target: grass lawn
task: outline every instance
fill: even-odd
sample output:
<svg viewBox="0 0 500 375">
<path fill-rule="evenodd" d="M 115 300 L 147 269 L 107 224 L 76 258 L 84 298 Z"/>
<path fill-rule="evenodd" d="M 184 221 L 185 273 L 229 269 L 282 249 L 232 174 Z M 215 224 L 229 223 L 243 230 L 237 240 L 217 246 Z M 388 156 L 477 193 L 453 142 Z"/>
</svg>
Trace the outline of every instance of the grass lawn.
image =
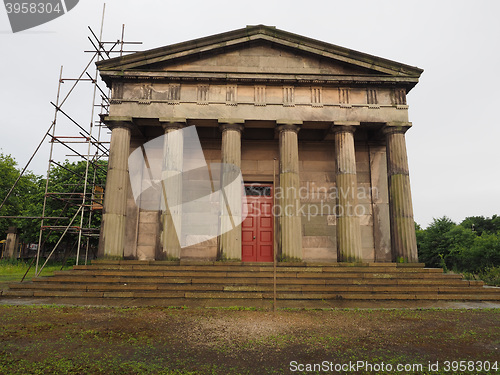
<svg viewBox="0 0 500 375">
<path fill-rule="evenodd" d="M 22 306 L 0 305 L 0 374 L 252 374 L 321 374 L 325 373 L 430 374 L 498 374 L 500 355 L 500 309 L 468 310 L 422 310 L 400 309 L 388 310 L 350 309 L 328 310 L 280 310 L 276 313 L 248 309 L 152 308 L 126 308 L 47 306 Z M 392 371 L 367 371 L 361 368 L 357 371 L 314 371 L 314 365 L 328 366 L 356 364 L 358 360 L 373 366 L 393 366 Z M 465 361 L 466 371 L 452 370 L 461 364 L 453 361 Z M 395 371 L 398 364 L 410 366 L 407 372 Z M 429 371 L 429 364 L 439 367 L 439 371 Z M 486 365 L 498 370 L 479 371 Z"/>
<path fill-rule="evenodd" d="M 0 290 L 7 288 L 9 283 L 16 282 L 20 282 L 23 276 L 29 267 L 29 262 L 27 263 L 20 261 L 14 261 L 0 260 Z M 44 276 L 52 275 L 54 271 L 61 270 L 61 263 L 49 263 L 42 271 L 41 275 Z M 30 280 L 34 277 L 35 273 L 35 264 L 34 262 L 24 280 Z M 63 267 L 63 270 L 72 268 L 72 266 L 67 266 Z M 39 265 L 40 267 L 43 265 L 43 261 L 41 260 Z"/>
</svg>

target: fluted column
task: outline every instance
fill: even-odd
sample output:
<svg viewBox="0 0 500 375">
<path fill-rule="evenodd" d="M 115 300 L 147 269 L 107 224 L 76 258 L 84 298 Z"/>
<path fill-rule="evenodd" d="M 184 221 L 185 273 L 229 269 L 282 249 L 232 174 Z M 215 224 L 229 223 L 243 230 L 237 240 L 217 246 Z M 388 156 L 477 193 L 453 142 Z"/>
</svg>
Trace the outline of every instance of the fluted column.
<svg viewBox="0 0 500 375">
<path fill-rule="evenodd" d="M 112 130 L 105 192 L 103 208 L 102 226 L 100 240 L 100 254 L 104 254 L 104 257 L 119 258 L 123 257 L 124 249 L 127 191 L 129 175 L 128 170 L 128 159 L 129 155 L 132 120 L 128 117 L 105 117 L 105 124 Z"/>
<path fill-rule="evenodd" d="M 221 213 L 221 232 L 218 253 L 220 259 L 227 260 L 241 260 L 241 217 L 242 193 L 241 186 L 229 186 L 239 174 L 241 170 L 241 136 L 244 126 L 244 120 L 236 119 L 226 119 L 224 120 L 219 120 L 220 128 L 222 135 L 221 158 L 222 167 L 221 174 L 221 201 L 222 212 Z"/>
<path fill-rule="evenodd" d="M 284 260 L 302 260 L 302 240 L 301 219 L 299 210 L 300 206 L 300 198 L 299 193 L 300 189 L 298 147 L 298 132 L 302 123 L 295 121 L 277 121 L 277 131 L 279 132 L 280 172 L 279 178 L 280 184 L 279 200 L 280 208 L 277 212 L 280 212 L 280 239 L 281 255 Z"/>
<path fill-rule="evenodd" d="M 359 218 L 356 214 L 357 200 L 357 180 L 354 138 L 355 126 L 360 124 L 356 122 L 335 122 L 333 129 L 335 142 L 336 162 L 336 179 L 337 195 L 338 199 L 337 204 L 337 246 L 338 260 L 341 262 L 362 262 L 361 243 L 361 236 Z"/>
<path fill-rule="evenodd" d="M 418 256 L 415 231 L 409 174 L 405 136 L 405 132 L 411 127 L 411 123 L 387 123 L 384 132 L 386 136 L 389 196 L 391 227 L 391 237 L 393 256 L 393 260 L 397 262 L 418 262 Z"/>
<path fill-rule="evenodd" d="M 183 157 L 183 149 L 184 145 L 182 132 L 175 132 L 181 129 L 186 125 L 186 119 L 174 118 L 172 119 L 160 119 L 164 132 L 163 160 L 162 173 L 162 200 L 164 208 L 162 212 L 162 230 L 161 239 L 164 256 L 168 259 L 180 259 L 181 246 L 180 241 L 182 218 L 182 179 Z"/>
</svg>

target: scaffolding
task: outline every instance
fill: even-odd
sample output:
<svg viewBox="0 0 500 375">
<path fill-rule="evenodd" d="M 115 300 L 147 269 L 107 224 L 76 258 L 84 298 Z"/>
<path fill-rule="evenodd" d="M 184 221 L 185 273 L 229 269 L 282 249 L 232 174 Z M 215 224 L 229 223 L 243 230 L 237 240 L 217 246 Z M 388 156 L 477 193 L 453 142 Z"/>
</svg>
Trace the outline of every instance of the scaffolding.
<svg viewBox="0 0 500 375">
<path fill-rule="evenodd" d="M 76 248 L 76 262 L 78 266 L 81 256 L 87 265 L 90 248 L 90 239 L 99 237 L 100 227 L 92 223 L 93 217 L 102 210 L 104 191 L 104 182 L 99 180 L 99 171 L 106 173 L 109 154 L 109 135 L 102 120 L 108 114 L 110 102 L 110 92 L 100 79 L 95 63 L 99 61 L 137 51 L 127 50 L 128 46 L 142 44 L 141 42 L 124 41 L 125 25 L 122 25 L 120 38 L 115 41 L 102 41 L 104 24 L 105 4 L 102 13 L 99 36 L 88 26 L 90 34 L 88 39 L 93 49 L 84 51 L 92 56 L 77 78 L 67 78 L 63 76 L 63 67 L 61 66 L 55 102 L 49 102 L 54 108 L 54 117 L 47 131 L 0 206 L 2 208 L 31 162 L 48 138 L 50 147 L 43 199 L 42 212 L 41 217 L 13 216 L 3 218 L 40 219 L 40 229 L 36 257 L 35 275 L 39 275 L 47 262 L 56 251 L 67 234 L 72 234 L 77 239 L 70 249 Z M 91 85 L 91 98 L 90 120 L 88 124 L 68 112 L 64 106 L 77 87 L 86 83 Z M 78 183 L 66 184 L 64 191 L 58 190 L 52 183 L 55 166 L 76 177 Z M 83 173 L 78 173 L 66 166 L 63 162 L 55 160 L 59 147 L 69 153 L 64 156 L 75 158 L 84 165 Z M 40 267 L 40 260 L 43 255 L 47 239 L 53 234 L 58 234 L 59 238 Z M 54 200 L 64 203 L 58 216 L 47 215 L 47 203 Z M 67 92 L 63 93 L 62 86 L 66 81 L 71 83 Z M 63 132 L 58 125 L 64 121 L 66 126 Z"/>
</svg>

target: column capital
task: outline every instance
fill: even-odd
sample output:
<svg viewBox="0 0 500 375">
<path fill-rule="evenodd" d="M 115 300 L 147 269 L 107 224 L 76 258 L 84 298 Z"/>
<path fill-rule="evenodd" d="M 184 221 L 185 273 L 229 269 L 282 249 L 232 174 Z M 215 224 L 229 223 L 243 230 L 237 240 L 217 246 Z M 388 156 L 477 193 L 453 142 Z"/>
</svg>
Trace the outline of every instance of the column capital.
<svg viewBox="0 0 500 375">
<path fill-rule="evenodd" d="M 106 125 L 108 128 L 112 130 L 116 128 L 125 128 L 129 130 L 131 130 L 133 126 L 133 121 L 132 117 L 126 116 L 105 116 L 101 119 Z"/>
<path fill-rule="evenodd" d="M 412 125 L 412 123 L 410 122 L 387 122 L 385 126 L 382 129 L 383 134 L 388 135 L 386 134 L 400 133 L 404 134 Z"/>
<path fill-rule="evenodd" d="M 220 118 L 222 119 L 218 119 L 219 127 L 220 131 L 223 132 L 227 130 L 233 130 L 238 131 L 241 133 L 244 129 L 244 125 L 245 121 L 244 119 L 224 118 Z"/>
<path fill-rule="evenodd" d="M 159 121 L 164 130 L 170 129 L 174 130 L 181 129 L 186 126 L 187 122 L 186 118 L 159 118 Z"/>
<path fill-rule="evenodd" d="M 332 129 L 331 127 L 331 132 L 335 134 L 336 133 L 340 133 L 344 132 L 353 133 L 357 130 L 357 126 L 361 125 L 360 124 L 359 122 L 349 121 L 334 121 Z"/>
<path fill-rule="evenodd" d="M 8 233 L 12 233 L 16 234 L 17 232 L 17 227 L 13 226 L 7 228 L 9 229 L 5 232 Z"/>
<path fill-rule="evenodd" d="M 333 123 L 334 127 L 337 126 L 359 126 L 360 124 L 360 122 L 358 121 L 334 121 Z"/>
<path fill-rule="evenodd" d="M 278 132 L 285 131 L 292 131 L 298 133 L 303 123 L 302 121 L 284 119 L 280 119 L 276 121 L 276 125 L 277 125 L 276 129 Z"/>
</svg>

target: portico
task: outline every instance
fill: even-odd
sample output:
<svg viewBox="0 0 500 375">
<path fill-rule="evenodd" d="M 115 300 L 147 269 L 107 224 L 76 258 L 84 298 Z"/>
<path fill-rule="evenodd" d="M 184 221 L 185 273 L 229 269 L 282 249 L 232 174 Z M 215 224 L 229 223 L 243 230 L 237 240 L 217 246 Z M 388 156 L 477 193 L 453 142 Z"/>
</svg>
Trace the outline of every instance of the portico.
<svg viewBox="0 0 500 375">
<path fill-rule="evenodd" d="M 417 82 L 423 70 L 264 26 L 252 26 L 244 29 L 100 62 L 98 66 L 102 77 L 112 89 L 110 113 L 105 122 L 112 131 L 109 170 L 106 186 L 100 252 L 102 257 L 148 260 L 175 259 L 242 260 L 242 243 L 256 239 L 257 251 L 266 251 L 271 242 L 280 260 L 334 262 L 417 262 L 417 254 L 405 138 L 405 133 L 410 127 L 406 95 Z M 248 220 L 217 237 L 182 248 L 174 224 L 182 213 L 168 207 L 148 210 L 139 207 L 131 192 L 128 167 L 128 155 L 147 141 L 163 136 L 164 179 L 181 172 L 183 161 L 179 158 L 182 141 L 175 138 L 175 130 L 195 125 L 207 163 L 225 163 L 241 170 L 245 185 L 271 187 L 251 190 L 257 205 L 260 192 L 264 206 L 272 202 L 273 214 L 267 226 L 251 225 Z M 220 222 L 241 218 L 243 211 L 221 212 Z M 255 232 L 251 238 L 241 238 L 251 231 Z M 183 188 L 165 185 L 165 190 Z M 254 220 L 260 220 L 260 216 L 248 216 Z M 268 216 L 262 215 L 262 221 L 268 221 Z"/>
</svg>

